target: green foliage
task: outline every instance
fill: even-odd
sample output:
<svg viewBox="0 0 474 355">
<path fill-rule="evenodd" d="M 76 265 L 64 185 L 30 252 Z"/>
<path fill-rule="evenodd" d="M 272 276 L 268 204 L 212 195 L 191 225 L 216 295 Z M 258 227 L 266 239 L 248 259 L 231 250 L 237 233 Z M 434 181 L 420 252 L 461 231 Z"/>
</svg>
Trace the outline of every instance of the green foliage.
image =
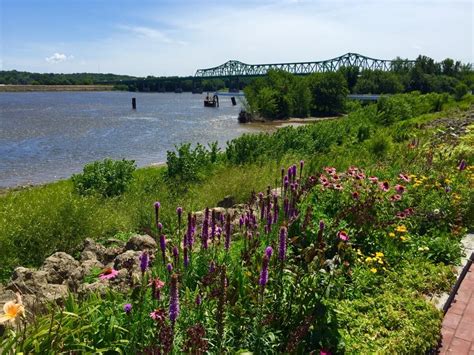
<svg viewBox="0 0 474 355">
<path fill-rule="evenodd" d="M 378 133 L 380 134 L 374 136 L 368 143 L 367 141 L 369 152 L 374 155 L 380 159 L 387 156 L 393 149 L 393 143 L 391 137 L 387 135 Z"/>
<path fill-rule="evenodd" d="M 379 70 L 367 70 L 362 72 L 361 76 L 358 78 L 357 83 L 354 87 L 354 92 L 361 94 L 388 94 L 399 93 L 403 92 L 404 88 L 400 79 L 399 76 L 392 72 L 387 72 Z"/>
<path fill-rule="evenodd" d="M 344 104 L 349 91 L 347 87 L 347 83 L 343 75 L 338 72 L 330 72 L 326 73 L 315 73 L 310 75 L 307 80 L 312 97 L 312 101 L 311 114 L 316 116 L 323 115 L 332 115 L 342 113 L 344 108 Z"/>
<path fill-rule="evenodd" d="M 0 84 L 23 85 L 81 85 L 100 84 L 106 82 L 125 80 L 130 80 L 136 78 L 132 76 L 110 74 L 90 73 L 58 74 L 50 73 L 46 73 L 42 74 L 38 73 L 34 73 L 12 70 L 10 71 L 0 71 Z"/>
<path fill-rule="evenodd" d="M 469 89 L 468 88 L 466 84 L 462 83 L 459 83 L 455 86 L 454 91 L 454 95 L 456 100 L 459 101 L 467 94 Z"/>
<path fill-rule="evenodd" d="M 379 295 L 366 297 L 355 300 L 344 300 L 336 305 L 339 329 L 347 353 L 386 353 L 407 354 L 424 353 L 436 346 L 438 342 L 438 334 L 441 324 L 442 314 L 420 297 L 414 297 L 412 293 L 399 290 L 385 291 Z"/>
<path fill-rule="evenodd" d="M 118 196 L 124 193 L 133 177 L 133 173 L 136 168 L 135 162 L 132 160 L 127 160 L 123 159 L 119 161 L 115 161 L 111 159 L 105 159 L 102 161 L 98 161 L 84 165 L 83 174 L 76 174 L 71 177 L 72 181 L 77 192 L 82 195 L 98 194 L 104 197 L 111 197 Z"/>
<path fill-rule="evenodd" d="M 209 144 L 209 150 L 202 145 L 198 143 L 194 149 L 191 146 L 191 144 L 187 143 L 176 147 L 177 151 L 167 151 L 167 179 L 175 184 L 186 184 L 199 181 L 203 179 L 211 166 L 217 162 L 219 148 L 216 142 Z"/>
</svg>

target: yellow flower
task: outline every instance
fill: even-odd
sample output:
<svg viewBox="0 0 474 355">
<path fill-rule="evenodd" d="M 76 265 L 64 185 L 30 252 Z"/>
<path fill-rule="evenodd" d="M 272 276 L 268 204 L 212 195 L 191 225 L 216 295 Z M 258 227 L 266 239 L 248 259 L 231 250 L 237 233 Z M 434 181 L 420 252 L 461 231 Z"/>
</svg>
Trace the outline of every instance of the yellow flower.
<svg viewBox="0 0 474 355">
<path fill-rule="evenodd" d="M 398 232 L 402 233 L 406 233 L 407 231 L 407 229 L 405 225 L 402 225 L 398 226 L 397 227 L 395 230 Z"/>
<path fill-rule="evenodd" d="M 369 270 L 373 273 L 377 273 L 377 269 L 376 268 L 372 268 Z"/>
<path fill-rule="evenodd" d="M 366 263 L 372 262 L 373 258 L 372 260 L 372 257 L 367 257 L 365 260 Z"/>
<path fill-rule="evenodd" d="M 383 252 L 376 252 L 375 255 L 378 259 L 379 258 L 384 257 L 384 256 Z"/>
<path fill-rule="evenodd" d="M 390 237 L 395 237 L 395 233 L 391 232 L 388 234 Z"/>
<path fill-rule="evenodd" d="M 408 239 L 406 237 L 402 236 L 399 238 L 403 241 L 406 241 Z"/>
<path fill-rule="evenodd" d="M 448 184 L 452 183 L 451 182 L 451 180 L 449 179 L 445 179 L 445 183 Z"/>
<path fill-rule="evenodd" d="M 12 301 L 6 302 L 4 306 L 3 307 L 4 314 L 0 316 L 0 324 L 8 322 L 13 322 L 15 321 L 17 317 L 22 316 L 24 313 L 24 307 L 21 301 L 21 298 L 19 294 L 17 294 L 17 301 Z"/>
</svg>

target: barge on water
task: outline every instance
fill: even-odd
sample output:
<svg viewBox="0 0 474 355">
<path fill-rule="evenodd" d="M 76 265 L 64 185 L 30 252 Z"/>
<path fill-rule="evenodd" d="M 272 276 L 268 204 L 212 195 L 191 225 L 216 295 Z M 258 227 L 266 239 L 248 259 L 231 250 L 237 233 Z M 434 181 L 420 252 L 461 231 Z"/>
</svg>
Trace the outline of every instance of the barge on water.
<svg viewBox="0 0 474 355">
<path fill-rule="evenodd" d="M 219 99 L 217 94 L 215 94 L 211 97 L 212 96 L 208 93 L 204 101 L 204 107 L 219 107 Z"/>
</svg>

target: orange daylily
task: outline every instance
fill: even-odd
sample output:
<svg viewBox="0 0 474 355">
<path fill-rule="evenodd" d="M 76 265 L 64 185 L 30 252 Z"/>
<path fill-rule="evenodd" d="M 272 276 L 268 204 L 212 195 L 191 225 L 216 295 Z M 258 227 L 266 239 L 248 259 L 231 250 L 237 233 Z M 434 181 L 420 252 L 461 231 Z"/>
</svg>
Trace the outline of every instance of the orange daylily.
<svg viewBox="0 0 474 355">
<path fill-rule="evenodd" d="M 3 307 L 4 314 L 0 315 L 0 324 L 8 322 L 14 322 L 17 318 L 18 317 L 23 315 L 25 310 L 21 300 L 21 296 L 17 293 L 17 299 L 16 301 L 12 301 L 6 302 L 4 306 Z"/>
</svg>

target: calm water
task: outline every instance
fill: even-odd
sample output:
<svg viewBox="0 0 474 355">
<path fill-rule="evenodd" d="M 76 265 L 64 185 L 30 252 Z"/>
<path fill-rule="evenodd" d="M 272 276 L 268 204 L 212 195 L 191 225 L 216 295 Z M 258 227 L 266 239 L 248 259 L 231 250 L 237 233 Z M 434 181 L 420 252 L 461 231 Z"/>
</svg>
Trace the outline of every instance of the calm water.
<svg viewBox="0 0 474 355">
<path fill-rule="evenodd" d="M 7 187 L 29 183 L 40 183 L 67 177 L 82 170 L 85 163 L 107 157 L 133 159 L 141 166 L 166 161 L 166 151 L 174 149 L 174 145 L 184 142 L 203 143 L 218 141 L 223 148 L 225 142 L 246 132 L 255 132 L 256 128 L 238 124 L 237 118 L 240 107 L 231 105 L 230 97 L 221 97 L 221 108 L 203 108 L 204 95 L 164 93 L 92 92 L 69 92 L 48 93 L 36 92 L 34 93 L 0 93 L 0 187 Z M 137 111 L 131 109 L 131 97 L 137 97 Z"/>
</svg>

